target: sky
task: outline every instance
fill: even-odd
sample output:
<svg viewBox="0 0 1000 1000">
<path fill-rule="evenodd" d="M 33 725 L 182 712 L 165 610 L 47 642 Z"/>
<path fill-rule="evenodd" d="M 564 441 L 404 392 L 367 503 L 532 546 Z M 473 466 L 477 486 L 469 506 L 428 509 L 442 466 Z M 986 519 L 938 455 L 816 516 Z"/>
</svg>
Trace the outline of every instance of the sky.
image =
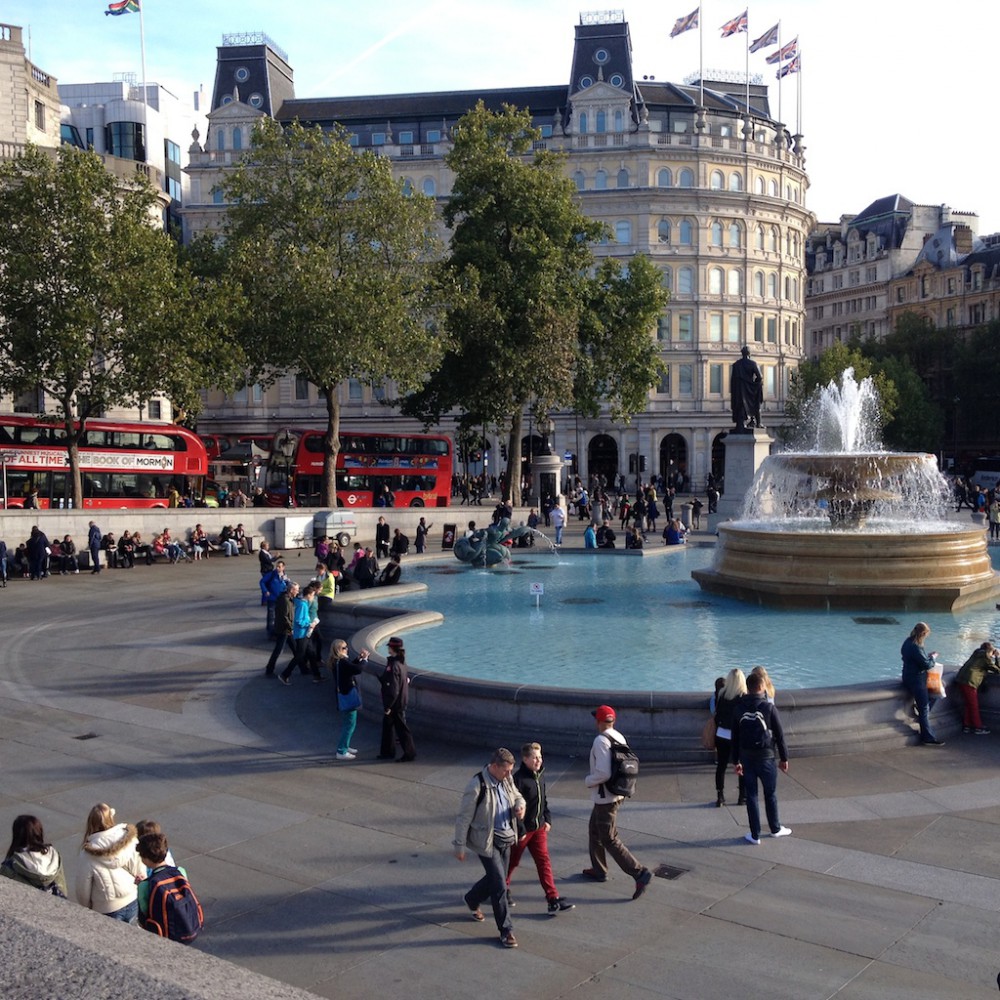
<svg viewBox="0 0 1000 1000">
<path fill-rule="evenodd" d="M 836 221 L 843 214 L 856 214 L 877 198 L 899 192 L 915 202 L 978 213 L 980 234 L 1000 231 L 1000 190 L 987 152 L 994 141 L 996 39 L 1000 33 L 1000 4 L 993 0 L 954 0 L 947 4 L 927 0 L 763 0 L 749 4 L 749 37 L 754 40 L 780 21 L 782 42 L 798 37 L 802 71 L 782 83 L 782 117 L 791 130 L 803 132 L 810 185 L 806 203 L 821 221 Z M 143 0 L 147 80 L 159 82 L 185 100 L 202 86 L 210 100 L 217 47 L 224 33 L 263 31 L 284 50 L 294 71 L 296 97 L 342 96 L 567 83 L 579 13 L 606 8 L 574 0 L 376 0 L 372 3 L 318 0 L 307 3 L 248 0 L 233 4 L 202 0 Z M 116 72 L 141 72 L 138 14 L 106 17 L 104 0 L 4 0 L 0 22 L 30 27 L 31 61 L 63 83 L 104 82 Z M 699 31 L 668 37 L 675 20 L 696 10 L 696 0 L 632 0 L 621 7 L 630 27 L 635 75 L 679 82 L 699 71 Z M 745 35 L 721 39 L 719 27 L 746 9 L 745 0 L 703 0 L 703 69 L 742 72 L 745 66 Z M 777 114 L 778 90 L 774 67 L 763 61 L 768 49 L 750 56 L 750 74 L 761 74 L 771 90 L 773 114 Z"/>
</svg>

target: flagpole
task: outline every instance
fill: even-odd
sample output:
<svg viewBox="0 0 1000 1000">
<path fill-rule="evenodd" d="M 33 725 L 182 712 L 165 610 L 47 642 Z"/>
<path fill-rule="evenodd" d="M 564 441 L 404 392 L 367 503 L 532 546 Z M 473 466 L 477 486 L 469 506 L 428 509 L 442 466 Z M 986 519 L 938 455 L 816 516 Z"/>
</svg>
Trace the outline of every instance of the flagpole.
<svg viewBox="0 0 1000 1000">
<path fill-rule="evenodd" d="M 144 32 L 144 5 L 143 0 L 137 0 L 139 11 L 141 58 L 143 104 L 148 108 L 148 100 L 146 74 L 146 62 Z M 148 125 L 149 122 L 143 122 Z"/>
<path fill-rule="evenodd" d="M 796 57 L 799 61 L 799 69 L 797 75 L 797 104 L 796 127 L 796 133 L 802 135 L 802 72 L 801 47 L 799 47 Z"/>
<path fill-rule="evenodd" d="M 748 148 L 750 125 L 750 91 L 749 68 L 750 41 L 749 34 L 749 8 L 747 8 L 747 24 L 745 32 L 745 66 L 746 112 L 745 110 L 746 123 L 744 133 L 745 142 Z"/>
<path fill-rule="evenodd" d="M 782 122 L 782 78 L 780 74 L 780 70 L 782 65 L 782 61 L 779 57 L 778 64 L 778 113 L 777 120 L 780 125 Z M 782 47 L 781 22 L 779 19 L 778 26 L 778 51 L 780 52 Z M 780 138 L 776 137 L 776 138 L 780 145 Z"/>
<path fill-rule="evenodd" d="M 703 39 L 703 27 L 702 4 L 699 0 L 698 15 L 699 41 L 699 67 L 700 89 L 700 105 L 703 110 L 705 105 L 704 96 Z"/>
</svg>

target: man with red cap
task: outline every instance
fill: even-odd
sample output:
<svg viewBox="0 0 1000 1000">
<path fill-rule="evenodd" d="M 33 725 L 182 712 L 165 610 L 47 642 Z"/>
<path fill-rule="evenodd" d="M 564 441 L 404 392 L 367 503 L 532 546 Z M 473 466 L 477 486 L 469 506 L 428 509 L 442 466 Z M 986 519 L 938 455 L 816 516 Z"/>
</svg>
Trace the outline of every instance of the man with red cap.
<svg viewBox="0 0 1000 1000">
<path fill-rule="evenodd" d="M 622 870 L 636 881 L 632 900 L 638 899 L 645 891 L 652 879 L 652 872 L 635 858 L 621 840 L 617 832 L 616 817 L 622 797 L 609 792 L 604 785 L 612 778 L 612 763 L 611 742 L 626 744 L 625 738 L 615 728 L 616 714 L 612 706 L 602 705 L 591 713 L 595 719 L 597 734 L 590 750 L 590 771 L 584 782 L 591 790 L 593 807 L 589 823 L 589 847 L 591 867 L 583 870 L 583 875 L 594 881 L 605 882 L 608 876 L 607 857 L 608 853 Z"/>
</svg>

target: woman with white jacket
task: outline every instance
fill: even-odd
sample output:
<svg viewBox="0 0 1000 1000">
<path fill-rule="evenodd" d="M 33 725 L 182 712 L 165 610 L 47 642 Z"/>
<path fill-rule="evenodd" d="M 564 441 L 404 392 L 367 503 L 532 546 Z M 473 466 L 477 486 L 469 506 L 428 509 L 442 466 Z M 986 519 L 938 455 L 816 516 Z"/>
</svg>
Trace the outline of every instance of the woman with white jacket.
<svg viewBox="0 0 1000 1000">
<path fill-rule="evenodd" d="M 115 810 L 103 802 L 91 808 L 79 860 L 75 888 L 76 900 L 83 906 L 127 923 L 135 922 L 138 914 L 137 885 L 147 874 L 137 851 L 137 832 L 133 824 L 115 823 Z"/>
</svg>

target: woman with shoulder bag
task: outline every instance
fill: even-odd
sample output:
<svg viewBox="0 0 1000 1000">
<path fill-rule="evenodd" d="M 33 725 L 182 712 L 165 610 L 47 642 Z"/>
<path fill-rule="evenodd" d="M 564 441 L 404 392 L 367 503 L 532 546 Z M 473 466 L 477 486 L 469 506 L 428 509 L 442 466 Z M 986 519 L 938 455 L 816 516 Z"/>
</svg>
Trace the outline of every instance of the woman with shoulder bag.
<svg viewBox="0 0 1000 1000">
<path fill-rule="evenodd" d="M 716 808 L 725 805 L 724 786 L 725 775 L 730 759 L 733 727 L 738 723 L 738 701 L 747 693 L 746 678 L 740 668 L 733 668 L 726 676 L 723 688 L 716 699 L 714 716 L 716 727 L 715 743 L 716 755 L 716 777 L 715 781 L 717 794 Z M 739 777 L 737 805 L 745 804 L 745 793 L 743 777 Z"/>
<path fill-rule="evenodd" d="M 356 759 L 357 750 L 350 745 L 357 723 L 357 715 L 361 705 L 361 696 L 356 679 L 363 671 L 368 661 L 369 651 L 363 648 L 354 660 L 348 660 L 348 647 L 346 641 L 337 638 L 332 645 L 329 666 L 336 685 L 338 708 L 341 714 L 341 729 L 336 756 L 336 760 L 347 761 Z"/>
</svg>

